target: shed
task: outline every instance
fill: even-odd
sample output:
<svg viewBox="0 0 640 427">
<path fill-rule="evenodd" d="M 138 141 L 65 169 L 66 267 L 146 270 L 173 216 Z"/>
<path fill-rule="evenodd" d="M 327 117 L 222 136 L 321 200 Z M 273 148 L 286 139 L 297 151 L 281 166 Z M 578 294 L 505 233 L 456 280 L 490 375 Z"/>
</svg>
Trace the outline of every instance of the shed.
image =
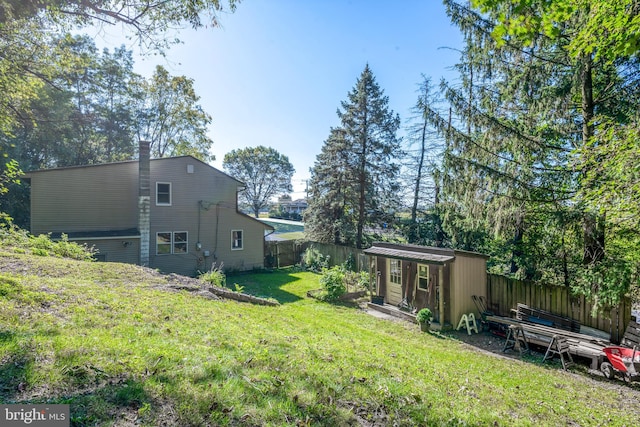
<svg viewBox="0 0 640 427">
<path fill-rule="evenodd" d="M 488 256 L 474 252 L 414 245 L 377 242 L 363 252 L 370 257 L 370 266 L 376 280 L 376 294 L 384 297 L 384 303 L 413 311 L 417 311 L 426 307 L 432 311 L 436 328 L 441 328 L 457 324 L 462 315 L 474 312 L 478 316 L 477 310 L 471 295 L 487 297 L 487 280 L 486 263 Z"/>
</svg>

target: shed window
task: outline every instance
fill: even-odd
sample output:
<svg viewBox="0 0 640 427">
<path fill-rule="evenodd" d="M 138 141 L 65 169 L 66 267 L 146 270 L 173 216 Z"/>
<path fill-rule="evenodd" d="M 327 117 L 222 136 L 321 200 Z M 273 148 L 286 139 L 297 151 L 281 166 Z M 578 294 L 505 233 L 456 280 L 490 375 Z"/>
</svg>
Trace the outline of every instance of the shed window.
<svg viewBox="0 0 640 427">
<path fill-rule="evenodd" d="M 425 290 L 427 290 L 429 285 L 429 266 L 427 265 L 419 265 L 418 268 L 417 281 L 418 279 L 418 289 Z"/>
<path fill-rule="evenodd" d="M 157 182 L 156 185 L 156 205 L 161 206 L 171 206 L 172 202 L 171 183 L 167 183 Z"/>
<path fill-rule="evenodd" d="M 241 230 L 232 230 L 232 242 L 231 249 L 234 250 L 242 250 L 243 248 L 243 231 Z"/>
<path fill-rule="evenodd" d="M 389 280 L 391 283 L 398 284 L 402 284 L 402 279 L 401 260 L 390 259 L 389 262 Z"/>
<path fill-rule="evenodd" d="M 156 234 L 156 255 L 180 254 L 184 254 L 188 253 L 188 232 L 160 232 Z"/>
</svg>

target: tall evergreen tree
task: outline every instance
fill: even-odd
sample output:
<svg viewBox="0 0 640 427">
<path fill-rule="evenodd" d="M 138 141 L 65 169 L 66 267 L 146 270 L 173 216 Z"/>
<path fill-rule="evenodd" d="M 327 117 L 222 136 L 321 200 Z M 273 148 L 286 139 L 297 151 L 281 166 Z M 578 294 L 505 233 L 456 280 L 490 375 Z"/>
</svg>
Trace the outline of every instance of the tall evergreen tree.
<svg viewBox="0 0 640 427">
<path fill-rule="evenodd" d="M 347 244 L 355 242 L 356 233 L 352 216 L 355 209 L 353 203 L 355 199 L 354 170 L 352 163 L 351 148 L 348 142 L 346 132 L 341 128 L 331 128 L 329 137 L 325 142 L 311 170 L 311 178 L 309 186 L 308 207 L 304 212 L 305 226 L 305 232 L 310 239 L 321 242 L 339 244 Z"/>
<path fill-rule="evenodd" d="M 443 117 L 434 114 L 433 118 L 443 133 L 447 132 L 450 144 L 445 160 L 448 196 L 457 201 L 468 229 L 484 229 L 493 233 L 488 249 L 509 248 L 509 253 L 502 251 L 502 262 L 510 273 L 573 286 L 582 274 L 605 259 L 605 243 L 606 217 L 591 210 L 581 197 L 591 172 L 579 155 L 583 147 L 602 141 L 603 123 L 628 124 L 637 108 L 637 62 L 621 58 L 616 64 L 596 60 L 593 55 L 570 56 L 567 46 L 571 39 L 571 30 L 581 27 L 583 15 L 577 14 L 564 24 L 564 37 L 551 38 L 539 35 L 526 45 L 515 38 L 494 39 L 494 21 L 506 12 L 498 7 L 482 15 L 451 0 L 444 0 L 452 21 L 461 28 L 467 42 L 460 66 L 462 88 L 445 84 L 446 95 L 457 117 L 457 125 L 451 127 Z M 620 295 L 621 287 L 610 293 Z"/>
<path fill-rule="evenodd" d="M 396 134 L 400 125 L 400 118 L 388 109 L 388 99 L 378 85 L 372 72 L 367 64 L 352 90 L 348 94 L 348 99 L 342 102 L 337 114 L 341 122 L 339 130 L 332 130 L 332 135 L 327 140 L 323 149 L 324 156 L 318 158 L 312 171 L 311 194 L 323 194 L 343 179 L 348 179 L 342 192 L 344 209 L 336 220 L 340 224 L 343 232 L 333 241 L 362 248 L 369 240 L 365 232 L 366 228 L 379 229 L 388 225 L 394 220 L 394 211 L 399 205 L 398 163 L 401 153 L 400 141 Z M 343 178 L 335 176 L 329 170 L 330 177 L 325 174 L 322 168 L 329 166 L 321 162 L 332 161 L 338 158 L 344 159 L 344 170 L 334 174 L 343 174 Z M 318 220 L 317 210 L 325 208 L 334 201 L 327 197 L 321 206 L 315 203 L 309 207 L 310 211 L 305 220 L 311 221 L 310 230 L 318 229 L 312 222 Z M 347 231 L 355 228 L 355 236 L 351 237 Z M 312 232 L 310 236 L 314 238 L 321 238 Z"/>
</svg>

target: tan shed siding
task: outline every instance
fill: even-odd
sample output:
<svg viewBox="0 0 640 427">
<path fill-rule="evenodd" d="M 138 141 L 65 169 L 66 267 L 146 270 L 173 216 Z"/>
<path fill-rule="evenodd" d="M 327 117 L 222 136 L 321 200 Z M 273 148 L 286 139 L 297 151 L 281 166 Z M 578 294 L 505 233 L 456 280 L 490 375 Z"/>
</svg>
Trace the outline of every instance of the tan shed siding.
<svg viewBox="0 0 640 427">
<path fill-rule="evenodd" d="M 97 231 L 135 228 L 137 224 L 137 162 L 62 169 L 33 174 L 31 178 L 31 232 L 35 234 L 52 232 Z"/>
<path fill-rule="evenodd" d="M 486 282 L 487 278 L 486 269 L 486 262 L 485 258 L 472 256 L 457 255 L 452 267 L 451 284 L 451 320 L 455 327 L 463 314 L 474 313 L 477 318 L 480 314 L 477 309 L 472 299 L 472 295 L 486 296 Z"/>
</svg>

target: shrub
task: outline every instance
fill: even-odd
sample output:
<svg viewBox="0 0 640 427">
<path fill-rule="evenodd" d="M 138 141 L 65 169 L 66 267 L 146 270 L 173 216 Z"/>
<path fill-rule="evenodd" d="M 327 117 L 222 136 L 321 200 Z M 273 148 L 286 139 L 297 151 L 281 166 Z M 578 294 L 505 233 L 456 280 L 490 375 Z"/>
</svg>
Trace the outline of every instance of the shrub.
<svg viewBox="0 0 640 427">
<path fill-rule="evenodd" d="M 314 248 L 307 248 L 302 257 L 302 267 L 309 271 L 320 272 L 325 269 L 328 269 L 330 256 L 321 254 L 319 250 Z"/>
<path fill-rule="evenodd" d="M 356 262 L 353 253 L 349 253 L 347 260 L 345 261 L 343 265 L 346 271 L 355 271 L 355 266 Z"/>
<path fill-rule="evenodd" d="M 364 271 L 360 272 L 355 272 L 346 270 L 344 274 L 345 274 L 344 281 L 347 291 L 353 292 L 363 290 L 367 290 L 369 287 L 369 273 Z"/>
<path fill-rule="evenodd" d="M 220 287 L 226 287 L 226 275 L 222 270 L 223 266 L 222 262 L 218 268 L 214 262 L 209 272 L 201 274 L 199 277 L 199 279 L 207 282 L 215 286 Z"/>
<path fill-rule="evenodd" d="M 340 267 L 335 266 L 334 268 L 324 270 L 321 279 L 320 277 L 320 282 L 323 287 L 324 292 L 322 299 L 329 301 L 337 301 L 340 297 L 346 293 L 345 278 L 345 271 Z"/>
<path fill-rule="evenodd" d="M 416 316 L 416 321 L 419 323 L 430 323 L 432 319 L 433 316 L 431 310 L 428 308 L 424 308 L 420 310 L 419 310 Z"/>
<path fill-rule="evenodd" d="M 11 224 L 4 224 L 0 229 L 0 245 L 7 247 L 11 247 L 16 253 L 25 253 L 28 249 L 33 255 L 48 256 L 52 255 L 62 257 L 88 261 L 94 260 L 95 249 L 84 244 L 82 245 L 69 241 L 67 235 L 63 234 L 60 240 L 56 241 L 52 240 L 50 235 L 41 235 L 35 236 Z"/>
</svg>

